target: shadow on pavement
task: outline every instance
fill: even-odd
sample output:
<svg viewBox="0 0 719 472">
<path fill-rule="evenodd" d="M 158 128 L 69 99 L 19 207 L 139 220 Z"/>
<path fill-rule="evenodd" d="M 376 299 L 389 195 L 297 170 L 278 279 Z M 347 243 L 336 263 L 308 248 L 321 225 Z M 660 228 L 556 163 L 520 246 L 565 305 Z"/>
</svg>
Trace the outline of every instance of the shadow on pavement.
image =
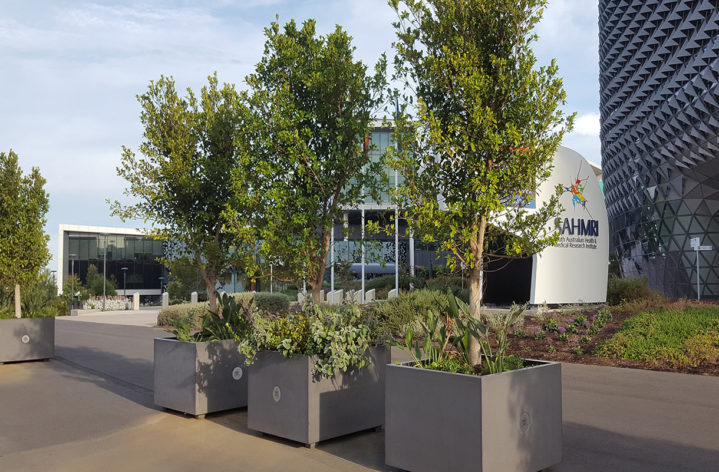
<svg viewBox="0 0 719 472">
<path fill-rule="evenodd" d="M 659 472 L 698 471 L 716 470 L 719 460 L 719 450 L 710 450 L 693 447 L 667 441 L 635 437 L 572 423 L 565 423 L 563 428 L 564 436 L 563 460 L 558 466 L 548 469 L 552 471 L 581 471 L 585 472 L 604 471 Z"/>
<path fill-rule="evenodd" d="M 317 450 L 324 452 L 373 470 L 382 471 L 400 471 L 384 464 L 384 433 L 371 430 L 346 435 L 338 438 L 326 440 L 317 444 Z M 207 415 L 206 420 L 225 427 L 239 433 L 255 436 L 260 436 L 265 440 L 281 445 L 298 449 L 305 449 L 304 445 L 300 443 L 275 436 L 260 433 L 247 428 L 247 410 L 245 408 Z"/>
<path fill-rule="evenodd" d="M 120 396 L 146 407 L 158 410 L 153 401 L 153 363 L 146 360 L 128 358 L 114 353 L 86 347 L 57 347 L 55 361 L 64 363 L 91 375 L 77 375 L 69 373 L 62 374 L 77 381 L 91 383 Z"/>
</svg>

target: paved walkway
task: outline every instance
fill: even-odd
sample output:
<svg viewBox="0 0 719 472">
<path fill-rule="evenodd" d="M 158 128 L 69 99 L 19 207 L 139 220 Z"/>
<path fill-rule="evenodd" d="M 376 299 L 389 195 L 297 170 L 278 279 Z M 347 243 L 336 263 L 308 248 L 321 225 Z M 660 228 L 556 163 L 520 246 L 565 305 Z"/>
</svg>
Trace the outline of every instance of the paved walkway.
<svg viewBox="0 0 719 472">
<path fill-rule="evenodd" d="M 132 326 L 155 327 L 157 320 L 157 316 L 160 310 L 159 308 L 150 308 L 137 311 L 130 311 L 126 310 L 118 311 L 95 311 L 75 316 L 62 317 L 62 320 L 88 322 L 108 324 Z"/>
<path fill-rule="evenodd" d="M 0 365 L 0 471 L 163 471 L 228 470 L 257 471 L 386 471 L 395 470 L 384 465 L 383 432 L 365 432 L 322 443 L 314 451 L 287 441 L 260 437 L 247 429 L 245 409 L 207 416 L 203 421 L 159 410 L 152 403 L 152 338 L 169 334 L 157 328 L 79 322 L 58 318 L 56 335 L 57 357 L 51 361 Z M 719 378 L 567 364 L 563 365 L 564 459 L 553 471 L 716 471 L 719 460 Z"/>
</svg>

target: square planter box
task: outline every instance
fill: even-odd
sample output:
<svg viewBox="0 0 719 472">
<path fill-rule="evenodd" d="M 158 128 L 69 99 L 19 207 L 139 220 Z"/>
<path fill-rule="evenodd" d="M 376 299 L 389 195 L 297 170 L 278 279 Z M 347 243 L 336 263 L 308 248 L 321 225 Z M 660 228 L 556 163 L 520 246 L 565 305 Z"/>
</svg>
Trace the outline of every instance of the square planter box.
<svg viewBox="0 0 719 472">
<path fill-rule="evenodd" d="M 9 362 L 47 359 L 54 356 L 55 340 L 55 317 L 46 317 L 44 318 L 16 318 L 0 320 L 0 363 Z"/>
<path fill-rule="evenodd" d="M 499 374 L 476 376 L 441 372 L 413 367 L 411 363 L 387 366 L 386 379 L 385 463 L 414 472 L 428 472 L 441 470 L 462 471 L 537 471 L 561 462 L 562 449 L 562 405 L 561 364 L 552 362 L 528 361 L 533 366 Z"/>
<path fill-rule="evenodd" d="M 247 369 L 244 362 L 244 357 L 237 351 L 237 343 L 233 340 L 205 342 L 185 342 L 172 338 L 165 339 L 155 338 L 154 343 L 154 402 L 159 406 L 197 416 L 203 416 L 208 413 L 247 406 Z"/>
<path fill-rule="evenodd" d="M 385 367 L 390 361 L 390 349 L 386 346 L 369 348 L 370 366 L 345 373 L 339 372 L 330 378 L 320 378 L 312 374 L 315 358 L 296 354 L 293 358 L 285 358 L 279 352 L 269 351 L 260 352 L 251 368 L 248 387 L 248 428 L 299 442 L 312 447 L 319 441 L 381 426 L 384 422 L 384 395 Z"/>
</svg>

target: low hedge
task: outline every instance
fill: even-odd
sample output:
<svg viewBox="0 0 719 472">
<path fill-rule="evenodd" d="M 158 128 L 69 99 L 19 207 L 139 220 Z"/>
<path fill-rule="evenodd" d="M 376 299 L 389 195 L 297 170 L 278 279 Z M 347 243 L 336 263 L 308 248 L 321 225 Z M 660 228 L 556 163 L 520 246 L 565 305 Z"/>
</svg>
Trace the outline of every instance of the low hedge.
<svg viewBox="0 0 719 472">
<path fill-rule="evenodd" d="M 395 288 L 395 274 L 388 274 L 369 279 L 365 284 L 365 289 L 368 290 L 373 289 L 378 290 L 385 289 L 389 291 Z M 410 276 L 406 274 L 399 274 L 399 288 L 405 290 L 410 290 L 410 284 L 416 289 L 424 288 L 425 284 L 424 279 Z"/>
<path fill-rule="evenodd" d="M 404 335 L 406 328 L 415 322 L 419 317 L 424 315 L 429 310 L 436 310 L 442 312 L 447 310 L 449 305 L 449 299 L 446 293 L 433 290 L 424 289 L 403 293 L 397 298 L 385 301 L 378 301 L 368 306 L 371 313 L 384 328 L 392 334 L 398 336 Z"/>
<path fill-rule="evenodd" d="M 170 306 L 161 310 L 158 315 L 157 326 L 172 326 L 177 322 L 186 322 L 193 330 L 202 328 L 202 321 L 208 309 L 208 302 L 203 302 L 199 303 L 183 303 Z M 263 312 L 275 313 L 288 310 L 290 301 L 286 295 L 279 293 L 275 293 L 259 292 L 255 293 L 250 292 L 234 293 L 232 296 L 237 300 L 246 303 L 252 301 L 259 310 Z"/>
<path fill-rule="evenodd" d="M 662 296 L 648 288 L 648 279 L 646 275 L 638 278 L 624 278 L 610 277 L 608 281 L 607 294 L 607 305 L 618 305 L 622 303 L 631 302 L 644 299 L 651 299 Z"/>
<path fill-rule="evenodd" d="M 177 323 L 185 322 L 194 330 L 201 328 L 204 317 L 208 310 L 208 304 L 205 302 L 201 303 L 184 303 L 176 305 L 172 305 L 162 309 L 158 315 L 157 326 L 173 326 Z"/>
</svg>

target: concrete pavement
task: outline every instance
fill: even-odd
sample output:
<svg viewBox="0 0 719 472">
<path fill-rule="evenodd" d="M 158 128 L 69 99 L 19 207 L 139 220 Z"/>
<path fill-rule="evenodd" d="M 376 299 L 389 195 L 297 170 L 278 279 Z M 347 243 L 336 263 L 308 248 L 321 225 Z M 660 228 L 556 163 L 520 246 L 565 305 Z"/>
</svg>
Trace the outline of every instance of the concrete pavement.
<svg viewBox="0 0 719 472">
<path fill-rule="evenodd" d="M 365 432 L 322 443 L 313 451 L 284 440 L 257 436 L 246 428 L 246 410 L 210 415 L 203 421 L 156 409 L 152 403 L 152 337 L 169 335 L 160 329 L 79 322 L 57 319 L 57 358 L 48 362 L 0 365 L 0 471 L 43 471 L 148 470 L 193 471 L 199 469 L 257 471 L 291 470 L 296 471 L 336 471 L 394 470 L 384 465 L 383 432 Z M 567 364 L 563 365 L 564 461 L 553 471 L 716 471 L 719 460 L 719 378 Z"/>
<path fill-rule="evenodd" d="M 136 311 L 125 310 L 117 311 L 95 311 L 82 313 L 77 316 L 71 316 L 59 318 L 58 319 L 73 321 L 77 321 L 119 325 L 132 326 L 155 327 L 158 313 L 161 309 L 153 307 L 154 308 L 147 308 Z"/>
</svg>

